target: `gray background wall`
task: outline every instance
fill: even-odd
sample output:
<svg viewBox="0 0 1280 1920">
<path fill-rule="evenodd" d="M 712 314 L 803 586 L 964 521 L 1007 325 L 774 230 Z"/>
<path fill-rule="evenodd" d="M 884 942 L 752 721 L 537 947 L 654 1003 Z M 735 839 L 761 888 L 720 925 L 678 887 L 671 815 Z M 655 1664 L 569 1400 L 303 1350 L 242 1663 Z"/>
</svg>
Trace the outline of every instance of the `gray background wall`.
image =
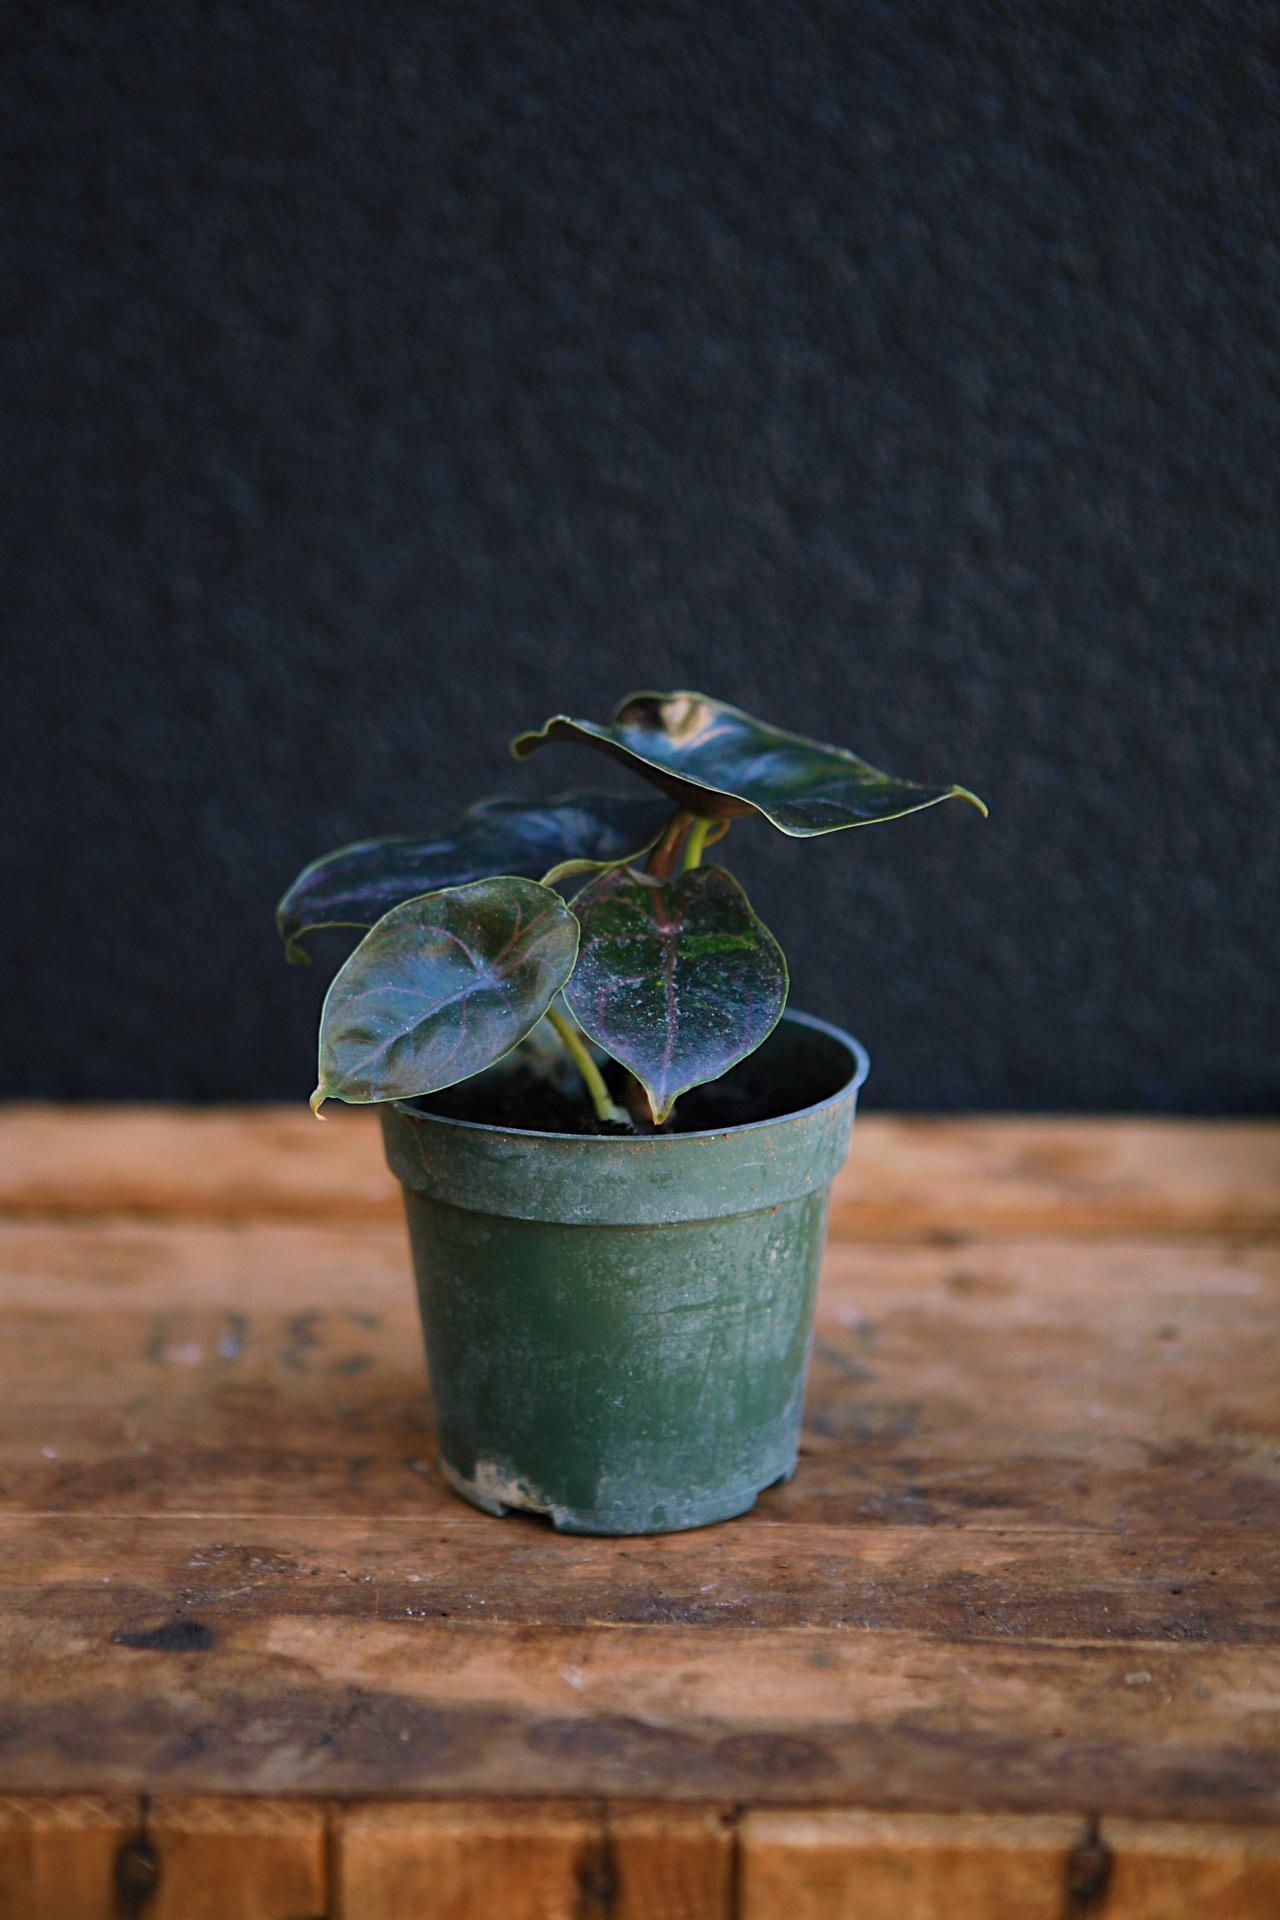
<svg viewBox="0 0 1280 1920">
<path fill-rule="evenodd" d="M 2 114 L 6 332 L 3 983 L 2 1092 L 57 1096 L 306 1097 L 321 980 L 284 967 L 272 934 L 272 901 L 303 859 L 355 835 L 432 826 L 481 791 L 579 784 L 599 771 L 585 755 L 507 764 L 506 736 L 560 706 L 596 715 L 633 686 L 699 686 L 920 778 L 961 779 L 990 799 L 990 823 L 959 807 L 801 847 L 740 827 L 727 846 L 793 961 L 795 1002 L 851 1023 L 873 1050 L 878 1105 L 1262 1110 L 1280 1091 L 1274 975 L 1280 355 L 1277 336 L 1280 85 L 1271 5 L 1125 7 L 723 4 L 334 6 L 321 0 L 45 7 L 6 14 Z"/>
</svg>

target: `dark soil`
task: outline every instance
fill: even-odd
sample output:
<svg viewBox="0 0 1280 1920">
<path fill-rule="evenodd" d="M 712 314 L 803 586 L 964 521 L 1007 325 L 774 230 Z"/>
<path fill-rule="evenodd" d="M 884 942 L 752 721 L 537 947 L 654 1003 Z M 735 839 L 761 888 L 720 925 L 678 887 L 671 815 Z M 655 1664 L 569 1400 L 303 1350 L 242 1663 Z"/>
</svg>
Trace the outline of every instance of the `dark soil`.
<svg viewBox="0 0 1280 1920">
<path fill-rule="evenodd" d="M 597 1121 L 584 1094 L 580 1102 L 564 1094 L 531 1071 L 516 1068 L 500 1083 L 465 1082 L 412 1103 L 423 1110 L 451 1118 L 523 1130 L 578 1135 L 626 1134 L 650 1130 Z M 662 1131 L 672 1133 L 718 1131 L 780 1117 L 824 1096 L 792 1084 L 779 1085 L 776 1069 L 770 1074 L 754 1059 L 748 1059 L 717 1082 L 691 1090 L 678 1100 L 673 1116 Z M 621 1072 L 607 1074 L 613 1098 L 620 1099 L 623 1076 Z"/>
</svg>

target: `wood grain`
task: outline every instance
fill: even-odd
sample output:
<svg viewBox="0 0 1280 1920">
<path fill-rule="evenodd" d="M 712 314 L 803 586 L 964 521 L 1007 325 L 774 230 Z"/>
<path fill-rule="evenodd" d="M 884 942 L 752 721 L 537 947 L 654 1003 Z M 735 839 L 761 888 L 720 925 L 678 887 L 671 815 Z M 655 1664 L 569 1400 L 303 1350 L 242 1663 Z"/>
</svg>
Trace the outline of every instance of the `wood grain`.
<svg viewBox="0 0 1280 1920">
<path fill-rule="evenodd" d="M 138 1802 L 129 1796 L 93 1794 L 55 1796 L 36 1794 L 16 1798 L 0 1795 L 0 1920 L 120 1920 L 115 1881 L 116 1855 L 125 1837 L 138 1828 Z"/>
<path fill-rule="evenodd" d="M 769 1492 L 732 1538 L 772 1525 L 1045 1528 L 1175 1536 L 1246 1531 L 1274 1539 L 1280 1510 L 1280 1249 L 1270 1242 L 1075 1243 L 1042 1240 L 938 1246 L 834 1244 L 824 1270 L 801 1471 L 789 1486 Z M 6 1511 L 470 1518 L 437 1476 L 421 1348 L 402 1229 L 387 1225 L 114 1221 L 0 1223 L 1 1336 L 11 1360 L 0 1416 L 0 1475 Z"/>
<path fill-rule="evenodd" d="M 945 1118 L 865 1114 L 856 1122 L 853 1153 L 835 1188 L 832 1227 L 869 1237 L 918 1238 L 934 1235 L 1195 1233 L 1252 1234 L 1280 1231 L 1280 1129 L 1266 1121 L 1026 1117 Z M 51 1215 L 119 1213 L 189 1217 L 399 1218 L 398 1198 L 382 1159 L 377 1120 L 367 1112 L 338 1108 L 319 1126 L 300 1101 L 295 1107 L 207 1108 L 0 1106 L 0 1212 Z"/>
<path fill-rule="evenodd" d="M 328 1905 L 327 1808 L 293 1801 L 85 1794 L 0 1797 L 0 1920 L 314 1920 Z M 137 1850 L 142 1860 L 130 1860 L 127 1850 Z"/>
<path fill-rule="evenodd" d="M 7 1634 L 19 1676 L 0 1760 L 0 1788 L 16 1791 L 36 1779 L 67 1789 L 163 1780 L 190 1792 L 592 1795 L 805 1803 L 816 1799 L 927 1810 L 1108 1810 L 1207 1819 L 1280 1817 L 1280 1658 L 1274 1650 L 1185 1643 L 1128 1647 L 1033 1643 L 952 1645 L 907 1633 L 619 1628 L 581 1632 L 431 1622 L 264 1616 L 223 1626 L 164 1613 L 130 1645 L 86 1635 L 70 1655 L 65 1625 L 32 1610 L 13 1619 Z"/>
<path fill-rule="evenodd" d="M 564 1537 L 525 1521 L 495 1526 L 463 1509 L 431 1518 L 400 1516 L 380 1519 L 143 1515 L 131 1527 L 124 1557 L 118 1517 L 48 1514 L 0 1517 L 0 1610 L 11 1619 L 27 1606 L 65 1632 L 90 1631 L 101 1640 L 171 1617 L 195 1619 L 216 1630 L 273 1613 L 279 1618 L 443 1622 L 586 1631 L 613 1626 L 791 1630 L 815 1627 L 861 1633 L 908 1631 L 951 1644 L 1040 1642 L 1113 1644 L 1182 1643 L 1276 1647 L 1280 1642 L 1280 1549 L 1266 1539 L 1188 1534 L 1136 1541 L 1126 1533 L 1023 1528 L 795 1525 L 713 1530 L 622 1543 Z"/>
<path fill-rule="evenodd" d="M 1063 1920 L 1069 1856 L 1082 1833 L 1081 1822 L 1062 1817 L 996 1818 L 824 1811 L 787 1813 L 750 1812 L 741 1824 L 741 1920 L 946 1920 Z"/>
<path fill-rule="evenodd" d="M 636 1806 L 615 1811 L 588 1801 L 534 1806 L 518 1802 L 373 1805 L 352 1810 L 340 1821 L 336 1852 L 336 1894 L 342 1920 L 520 1920 L 719 1920 L 730 1916 L 732 1838 L 725 1820 L 715 1808 L 679 1809 Z"/>
<path fill-rule="evenodd" d="M 1112 1856 L 1104 1920 L 1274 1920 L 1280 1913 L 1280 1832 L 1161 1823 L 1146 1824 L 1114 1819 L 1103 1822 L 1103 1835 Z"/>
<path fill-rule="evenodd" d="M 365 1802 L 353 1807 L 303 1801 L 72 1795 L 0 1798 L 0 1916 L 7 1920 L 357 1920 L 522 1920 L 926 1920 L 1038 1920 L 1268 1920 L 1280 1910 L 1280 1829 L 1049 1816 L 890 1813 L 825 1807 L 734 1812 L 723 1806 L 598 1801 Z M 157 1876 L 132 1902 L 120 1889 L 120 1847 L 138 1841 L 150 1850 Z"/>
<path fill-rule="evenodd" d="M 150 1802 L 144 1828 L 157 1857 L 159 1872 L 155 1895 L 145 1906 L 139 1920 L 310 1920 L 327 1912 L 328 1900 L 325 1810 L 321 1806 L 266 1799 L 230 1801 L 216 1798 L 183 1798 L 163 1793 Z"/>
<path fill-rule="evenodd" d="M 467 1915 L 502 1886 L 505 1912 L 685 1914 L 873 1914 L 877 1886 L 900 1913 L 1064 1910 L 1064 1862 L 1093 1814 L 1110 1846 L 1106 1920 L 1270 1911 L 1280 1777 L 1280 1128 L 1248 1123 L 860 1120 L 824 1271 L 800 1472 L 741 1522 L 697 1534 L 622 1541 L 563 1539 L 534 1519 L 489 1520 L 456 1501 L 440 1482 L 403 1232 L 368 1117 L 279 1113 L 0 1112 L 0 1602 L 0 1785 L 21 1796 L 0 1820 L 1 1912 L 111 1913 L 117 1849 L 143 1819 L 164 1871 L 146 1916 L 337 1913 L 423 1897 L 422 1858 L 439 1911 Z M 342 1884 L 326 1880 L 325 1829 Z"/>
<path fill-rule="evenodd" d="M 1105 1820 L 1095 1835 L 1079 1822 L 1049 1817 L 980 1817 L 826 1811 L 751 1812 L 740 1827 L 742 1920 L 964 1920 L 987 1920 L 1006 1915 L 1022 1920 L 1085 1920 L 1093 1912 L 1108 1920 L 1273 1920 L 1280 1911 L 1280 1834 L 1246 1829 Z"/>
<path fill-rule="evenodd" d="M 614 1907 L 606 1906 L 604 1920 L 721 1920 L 736 1920 L 735 1873 L 736 1840 L 729 1808 L 714 1806 L 678 1807 L 662 1803 L 605 1805 L 606 1889 L 612 1884 Z"/>
</svg>

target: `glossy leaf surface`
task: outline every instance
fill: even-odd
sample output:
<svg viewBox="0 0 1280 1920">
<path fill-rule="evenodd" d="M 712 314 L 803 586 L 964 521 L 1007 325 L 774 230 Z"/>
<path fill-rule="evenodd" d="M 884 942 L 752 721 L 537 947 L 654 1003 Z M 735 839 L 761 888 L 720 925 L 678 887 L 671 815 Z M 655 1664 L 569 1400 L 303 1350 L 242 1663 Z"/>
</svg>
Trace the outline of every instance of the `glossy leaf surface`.
<svg viewBox="0 0 1280 1920">
<path fill-rule="evenodd" d="M 717 1077 L 757 1048 L 776 1024 L 787 998 L 787 969 L 780 947 L 754 912 L 742 888 L 724 869 L 704 866 L 663 881 L 628 867 L 612 868 L 577 894 L 572 904 L 582 930 L 578 962 L 564 996 L 584 1032 L 643 1083 L 656 1121 L 664 1119 L 681 1092 Z"/>
<path fill-rule="evenodd" d="M 358 1104 L 414 1097 L 467 1079 L 495 1062 L 532 1030 L 573 970 L 578 944 L 577 920 L 554 891 L 521 877 L 502 876 L 432 893 L 401 903 L 378 921 L 335 976 L 322 1010 L 316 1109 L 326 1096 Z"/>
<path fill-rule="evenodd" d="M 734 707 L 691 691 L 639 694 L 622 701 L 607 726 L 558 714 L 535 732 L 520 734 L 511 744 L 516 758 L 524 758 L 549 742 L 576 741 L 595 746 L 644 774 L 688 811 L 719 818 L 758 813 L 789 836 L 805 837 L 895 818 L 957 796 L 986 812 L 985 804 L 963 787 L 924 785 L 886 774 L 847 750 L 819 743 L 762 722 Z"/>
<path fill-rule="evenodd" d="M 451 831 L 433 838 L 396 837 L 367 840 L 344 847 L 304 868 L 277 907 L 277 922 L 290 959 L 307 959 L 298 942 L 307 932 L 327 927 L 371 927 L 391 908 L 412 897 L 497 874 L 514 874 L 537 880 L 559 863 L 575 857 L 594 862 L 638 857 L 655 839 L 670 815 L 670 808 L 660 799 L 575 791 L 540 802 L 499 797 L 471 807 Z"/>
</svg>

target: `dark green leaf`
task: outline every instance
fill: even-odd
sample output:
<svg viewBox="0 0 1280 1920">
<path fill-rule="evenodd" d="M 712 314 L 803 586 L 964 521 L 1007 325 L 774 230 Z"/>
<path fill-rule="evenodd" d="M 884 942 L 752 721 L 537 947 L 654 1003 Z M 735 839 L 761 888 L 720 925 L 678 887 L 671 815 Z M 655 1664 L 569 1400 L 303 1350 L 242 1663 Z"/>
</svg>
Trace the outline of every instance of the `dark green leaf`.
<svg viewBox="0 0 1280 1920">
<path fill-rule="evenodd" d="M 594 862 L 638 857 L 655 839 L 671 813 L 661 800 L 596 793 L 566 793 L 541 802 L 498 797 L 470 807 L 452 831 L 431 839 L 400 837 L 367 840 L 344 847 L 304 868 L 277 906 L 277 922 L 291 960 L 308 957 L 297 942 L 308 932 L 328 926 L 370 927 L 402 900 L 494 874 L 515 874 L 537 880 L 562 861 L 575 857 Z"/>
<path fill-rule="evenodd" d="M 501 876 L 431 893 L 402 903 L 380 919 L 341 968 L 330 987 L 321 1015 L 319 1084 L 311 1100 L 314 1109 L 328 1096 L 357 1104 L 413 1097 L 473 1076 L 500 1058 L 533 1028 L 572 971 L 579 941 L 576 918 L 553 891 L 521 877 Z"/>
<path fill-rule="evenodd" d="M 665 694 L 638 693 L 621 702 L 608 726 L 557 714 L 538 731 L 521 734 L 511 744 L 516 758 L 523 758 L 549 742 L 581 740 L 636 768 L 690 812 L 721 819 L 754 812 L 795 838 L 896 818 L 952 797 L 966 799 L 986 814 L 985 804 L 962 786 L 926 786 L 884 773 L 845 749 L 824 745 L 764 723 L 731 706 L 690 691 Z"/>
<path fill-rule="evenodd" d="M 720 1075 L 762 1043 L 781 1016 L 787 993 L 787 969 L 779 946 L 752 909 L 740 885 L 721 867 L 701 867 L 663 882 L 629 867 L 615 867 L 588 885 L 571 903 L 581 925 L 580 957 L 564 996 L 584 1032 L 643 1082 L 656 1121 L 664 1120 L 679 1093 Z"/>
</svg>

